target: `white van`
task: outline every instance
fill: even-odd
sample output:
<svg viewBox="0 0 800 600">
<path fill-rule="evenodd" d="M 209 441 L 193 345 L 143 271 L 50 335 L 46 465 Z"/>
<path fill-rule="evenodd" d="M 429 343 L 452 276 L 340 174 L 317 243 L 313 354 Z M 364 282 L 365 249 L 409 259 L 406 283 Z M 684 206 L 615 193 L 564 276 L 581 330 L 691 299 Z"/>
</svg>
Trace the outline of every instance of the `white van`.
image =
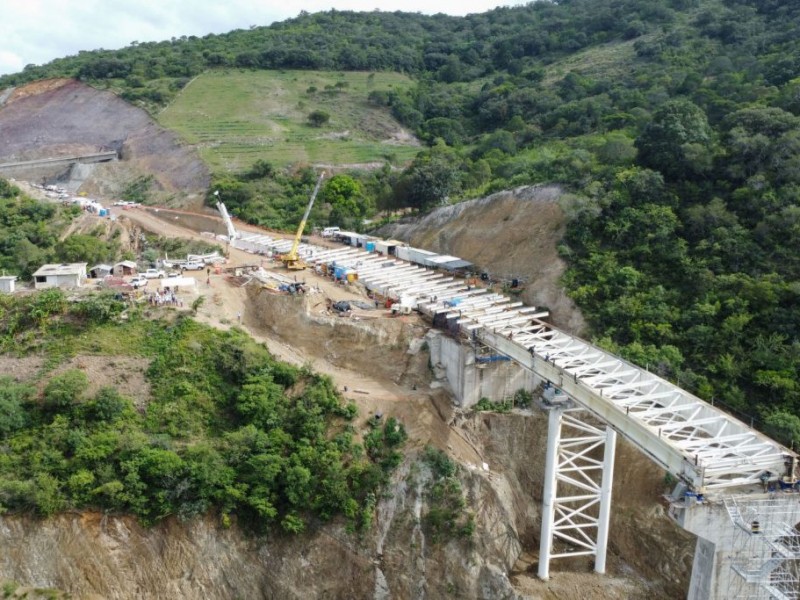
<svg viewBox="0 0 800 600">
<path fill-rule="evenodd" d="M 329 237 L 333 237 L 340 231 L 340 227 L 328 227 L 323 229 L 322 233 L 322 237 L 329 238 Z"/>
</svg>

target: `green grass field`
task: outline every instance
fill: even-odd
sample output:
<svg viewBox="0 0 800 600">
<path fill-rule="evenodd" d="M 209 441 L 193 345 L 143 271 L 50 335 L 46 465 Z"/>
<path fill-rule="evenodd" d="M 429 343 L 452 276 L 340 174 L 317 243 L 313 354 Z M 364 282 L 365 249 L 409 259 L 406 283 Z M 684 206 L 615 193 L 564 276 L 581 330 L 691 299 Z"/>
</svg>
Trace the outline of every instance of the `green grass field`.
<svg viewBox="0 0 800 600">
<path fill-rule="evenodd" d="M 370 105 L 366 99 L 371 90 L 405 89 L 413 83 L 406 76 L 394 73 L 291 71 L 228 71 L 208 71 L 195 79 L 158 117 L 162 125 L 177 131 L 186 142 L 195 146 L 214 172 L 241 171 L 260 158 L 279 166 L 302 163 L 339 165 L 390 160 L 398 165 L 410 160 L 419 150 L 416 140 L 407 134 L 386 109 Z M 313 127 L 307 123 L 308 114 L 320 109 L 330 114 L 330 122 L 322 127 Z"/>
</svg>

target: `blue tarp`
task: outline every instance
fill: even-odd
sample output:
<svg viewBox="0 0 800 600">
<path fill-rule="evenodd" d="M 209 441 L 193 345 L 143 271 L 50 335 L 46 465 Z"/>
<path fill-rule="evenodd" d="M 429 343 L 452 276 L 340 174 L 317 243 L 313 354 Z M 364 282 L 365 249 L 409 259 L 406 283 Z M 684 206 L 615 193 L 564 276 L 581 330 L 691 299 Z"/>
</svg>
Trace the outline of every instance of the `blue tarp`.
<svg viewBox="0 0 800 600">
<path fill-rule="evenodd" d="M 490 355 L 488 356 L 480 356 L 475 359 L 477 363 L 488 363 L 504 361 L 510 361 L 510 357 L 503 355 Z"/>
<path fill-rule="evenodd" d="M 374 252 L 375 250 L 375 242 L 367 242 L 365 245 L 365 249 L 369 252 Z"/>
</svg>

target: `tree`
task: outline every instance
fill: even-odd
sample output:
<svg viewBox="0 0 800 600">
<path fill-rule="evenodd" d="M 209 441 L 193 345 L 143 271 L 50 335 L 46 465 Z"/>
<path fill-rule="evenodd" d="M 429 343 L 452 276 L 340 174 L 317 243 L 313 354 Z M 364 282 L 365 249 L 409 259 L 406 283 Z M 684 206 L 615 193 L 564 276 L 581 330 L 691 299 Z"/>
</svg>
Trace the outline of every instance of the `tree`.
<svg viewBox="0 0 800 600">
<path fill-rule="evenodd" d="M 17 186 L 13 185 L 7 180 L 3 178 L 0 178 L 0 198 L 12 198 L 17 196 L 20 194 L 20 190 Z"/>
<path fill-rule="evenodd" d="M 776 410 L 768 415 L 765 420 L 766 431 L 785 444 L 796 447 L 800 439 L 800 418 L 796 415 L 783 410 Z"/>
<path fill-rule="evenodd" d="M 70 369 L 52 378 L 48 383 L 43 392 L 43 398 L 44 406 L 53 410 L 61 409 L 69 407 L 79 402 L 88 386 L 88 378 L 83 371 L 76 369 Z"/>
<path fill-rule="evenodd" d="M 321 127 L 329 122 L 330 118 L 330 114 L 322 110 L 315 110 L 308 115 L 308 120 L 311 125 L 315 127 Z"/>
<path fill-rule="evenodd" d="M 421 209 L 425 209 L 441 203 L 454 193 L 460 190 L 462 160 L 453 150 L 441 143 L 433 147 L 429 151 L 420 153 L 404 174 L 404 185 L 399 186 L 398 190 L 402 196 L 398 199 L 401 204 Z"/>
<path fill-rule="evenodd" d="M 86 262 L 93 264 L 104 262 L 108 262 L 114 259 L 115 252 L 110 248 L 108 243 L 94 235 L 74 234 L 68 237 L 56 247 L 57 255 L 61 261 L 70 263 L 79 262 Z"/>
<path fill-rule="evenodd" d="M 334 175 L 325 185 L 320 194 L 321 200 L 331 206 L 330 222 L 339 225 L 344 225 L 352 221 L 359 221 L 367 214 L 368 209 L 361 184 L 348 175 Z"/>
<path fill-rule="evenodd" d="M 255 180 L 267 178 L 271 178 L 274 174 L 275 170 L 272 164 L 265 160 L 260 159 L 256 161 L 244 175 L 245 179 L 251 180 Z"/>
<path fill-rule="evenodd" d="M 0 377 L 0 439 L 4 438 L 15 431 L 23 427 L 27 421 L 27 415 L 23 405 L 31 396 L 32 390 L 29 386 L 17 383 L 8 377 Z"/>
<path fill-rule="evenodd" d="M 641 165 L 660 171 L 666 176 L 672 179 L 679 179 L 702 174 L 710 168 L 713 153 L 712 132 L 704 111 L 696 105 L 686 100 L 679 99 L 667 102 L 654 113 L 652 122 L 647 125 L 634 144 L 639 152 L 638 161 Z"/>
</svg>

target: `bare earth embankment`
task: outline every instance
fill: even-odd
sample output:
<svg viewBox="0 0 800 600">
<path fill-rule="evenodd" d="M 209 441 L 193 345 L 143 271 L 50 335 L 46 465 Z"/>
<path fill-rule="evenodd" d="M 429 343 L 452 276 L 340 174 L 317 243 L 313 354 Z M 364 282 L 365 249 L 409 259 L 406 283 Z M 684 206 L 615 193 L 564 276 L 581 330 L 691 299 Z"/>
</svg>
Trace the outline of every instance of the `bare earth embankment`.
<svg viewBox="0 0 800 600">
<path fill-rule="evenodd" d="M 209 182 L 208 170 L 195 152 L 181 143 L 175 134 L 158 125 L 146 112 L 133 106 L 110 92 L 96 89 L 75 80 L 59 79 L 33 83 L 15 89 L 0 107 L 0 163 L 74 156 L 105 151 L 117 151 L 120 161 L 94 164 L 80 190 L 90 196 L 115 197 L 130 183 L 140 177 L 153 176 L 153 193 L 162 200 L 196 199 L 201 197 Z M 13 172 L 15 178 L 39 181 L 44 177 L 69 177 L 69 168 L 60 167 L 61 171 L 36 168 L 28 172 Z"/>
</svg>

